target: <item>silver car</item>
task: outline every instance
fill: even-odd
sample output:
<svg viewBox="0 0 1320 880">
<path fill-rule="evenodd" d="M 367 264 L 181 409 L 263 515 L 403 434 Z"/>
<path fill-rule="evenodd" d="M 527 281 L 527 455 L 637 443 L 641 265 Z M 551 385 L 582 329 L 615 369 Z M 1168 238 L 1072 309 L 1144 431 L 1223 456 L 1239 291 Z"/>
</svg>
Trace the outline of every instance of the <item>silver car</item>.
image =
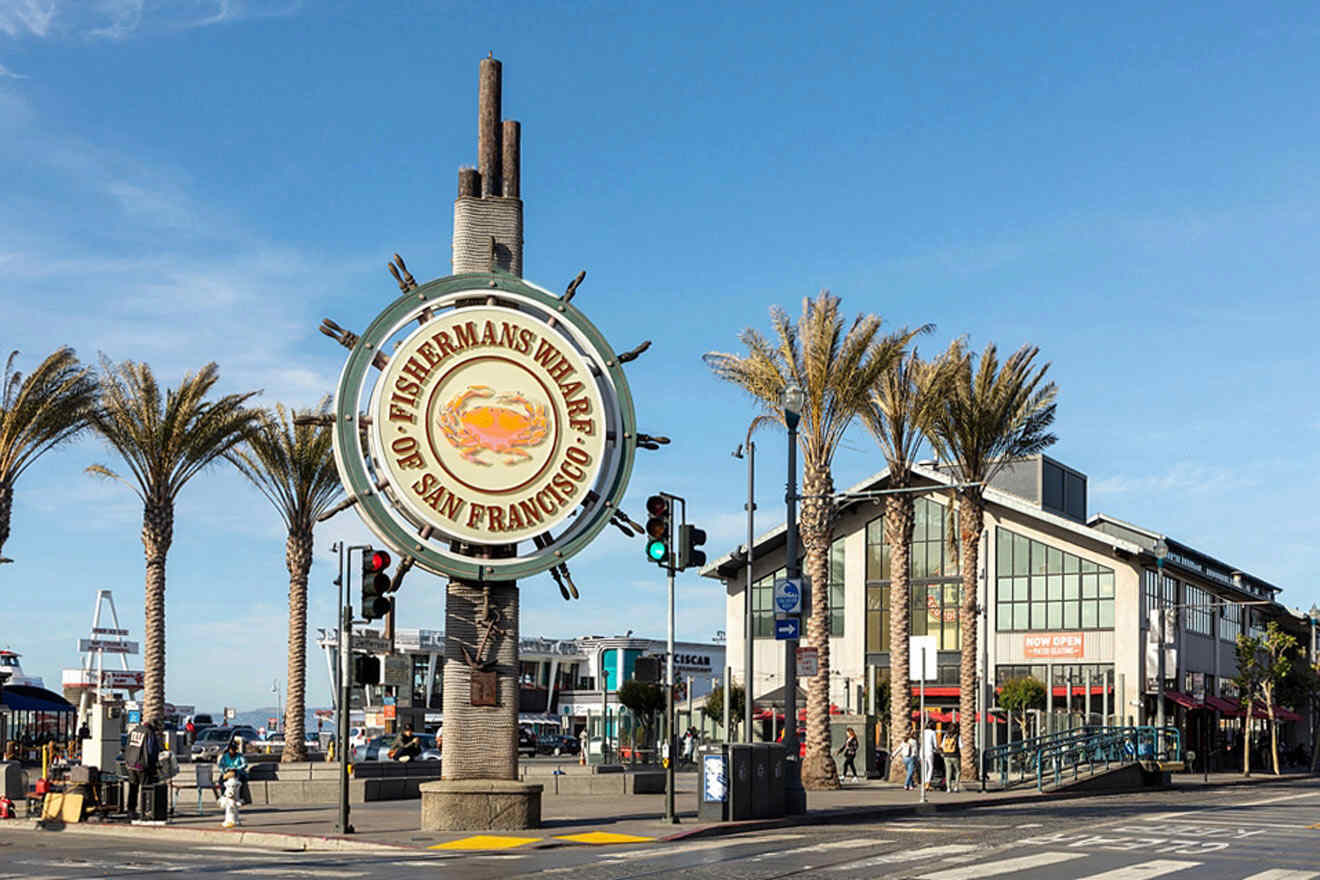
<svg viewBox="0 0 1320 880">
<path fill-rule="evenodd" d="M 228 744 L 231 739 L 238 737 L 242 739 L 245 746 L 259 738 L 256 730 L 249 726 L 240 726 L 236 727 L 212 727 L 201 732 L 190 750 L 191 759 L 195 762 L 204 762 L 215 761 Z"/>
</svg>

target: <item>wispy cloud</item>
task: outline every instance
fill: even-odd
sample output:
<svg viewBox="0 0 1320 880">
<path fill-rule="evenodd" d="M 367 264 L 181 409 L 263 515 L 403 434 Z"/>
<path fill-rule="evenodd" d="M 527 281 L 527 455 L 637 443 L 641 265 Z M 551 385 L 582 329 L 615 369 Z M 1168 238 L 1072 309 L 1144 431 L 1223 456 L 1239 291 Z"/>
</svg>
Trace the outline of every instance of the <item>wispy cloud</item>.
<svg viewBox="0 0 1320 880">
<path fill-rule="evenodd" d="M 14 38 L 56 39 L 63 38 L 119 41 L 144 33 L 210 27 L 249 19 L 289 16 L 301 8 L 300 0 L 0 0 L 0 32 Z"/>
<path fill-rule="evenodd" d="M 0 79 L 10 79 L 19 80 L 28 79 L 28 76 L 10 70 L 2 64 L 0 64 Z"/>
<path fill-rule="evenodd" d="M 1119 495 L 1154 492 L 1175 493 L 1223 492 L 1228 490 L 1245 488 L 1257 484 L 1249 470 L 1233 469 L 1217 465 L 1209 465 L 1191 460 L 1178 462 L 1164 472 L 1144 475 L 1117 476 L 1091 482 L 1089 488 L 1093 495 Z"/>
</svg>

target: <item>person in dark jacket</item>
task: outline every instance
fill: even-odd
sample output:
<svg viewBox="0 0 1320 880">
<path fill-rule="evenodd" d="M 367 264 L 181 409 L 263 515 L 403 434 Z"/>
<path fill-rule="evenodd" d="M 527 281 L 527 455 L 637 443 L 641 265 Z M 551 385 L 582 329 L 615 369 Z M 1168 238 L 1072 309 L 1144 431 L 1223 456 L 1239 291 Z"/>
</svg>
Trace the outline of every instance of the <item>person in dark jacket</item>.
<svg viewBox="0 0 1320 880">
<path fill-rule="evenodd" d="M 421 742 L 414 733 L 411 725 L 405 725 L 401 734 L 397 737 L 388 753 L 389 758 L 397 761 L 404 762 L 416 759 L 421 753 Z"/>
<path fill-rule="evenodd" d="M 160 749 L 160 739 L 156 722 L 148 721 L 139 724 L 129 733 L 124 755 L 124 763 L 129 775 L 129 790 L 127 806 L 130 818 L 137 818 L 140 805 L 139 797 L 144 786 L 152 784 L 155 780 Z"/>
</svg>

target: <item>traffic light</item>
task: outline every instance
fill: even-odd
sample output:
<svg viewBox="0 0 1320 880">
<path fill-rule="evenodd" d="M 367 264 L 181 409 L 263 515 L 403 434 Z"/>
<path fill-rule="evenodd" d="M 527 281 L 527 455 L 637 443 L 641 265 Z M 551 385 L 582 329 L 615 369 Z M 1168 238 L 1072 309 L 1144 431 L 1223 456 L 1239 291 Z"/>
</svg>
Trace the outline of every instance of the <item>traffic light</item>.
<svg viewBox="0 0 1320 880">
<path fill-rule="evenodd" d="M 706 542 L 707 536 L 705 531 L 693 525 L 687 523 L 680 525 L 678 535 L 678 559 L 677 568 L 681 570 L 691 567 L 700 567 L 705 565 L 707 561 L 706 553 L 698 548 Z"/>
<path fill-rule="evenodd" d="M 646 505 L 649 516 L 646 527 L 647 542 L 646 547 L 647 558 L 664 567 L 669 567 L 672 559 L 673 509 L 669 499 L 662 495 L 652 495 L 647 500 Z"/>
<path fill-rule="evenodd" d="M 368 621 L 384 617 L 392 608 L 392 602 L 386 595 L 391 587 L 391 579 L 386 570 L 392 562 L 387 552 L 368 548 L 363 551 L 361 580 L 362 590 L 361 610 L 363 618 Z"/>
</svg>

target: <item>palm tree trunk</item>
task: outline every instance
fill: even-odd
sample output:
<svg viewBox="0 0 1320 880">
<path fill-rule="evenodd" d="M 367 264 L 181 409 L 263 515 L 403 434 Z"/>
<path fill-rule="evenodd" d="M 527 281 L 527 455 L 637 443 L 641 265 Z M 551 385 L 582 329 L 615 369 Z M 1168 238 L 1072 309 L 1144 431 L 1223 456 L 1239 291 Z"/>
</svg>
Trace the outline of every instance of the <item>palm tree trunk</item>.
<svg viewBox="0 0 1320 880">
<path fill-rule="evenodd" d="M 974 740 L 977 687 L 978 625 L 977 578 L 980 544 L 984 513 L 978 487 L 959 493 L 960 568 L 962 585 L 960 608 L 961 641 L 959 714 L 960 730 L 961 772 L 963 780 L 977 779 L 977 765 Z"/>
<path fill-rule="evenodd" d="M 830 607 L 828 566 L 834 508 L 833 499 L 833 481 L 828 469 L 806 464 L 804 468 L 804 497 L 802 506 L 801 529 L 806 572 L 811 584 L 811 607 L 807 633 L 810 644 L 817 648 L 819 672 L 808 681 L 806 721 L 806 745 L 802 768 L 803 787 L 809 790 L 827 790 L 840 788 L 831 746 L 829 681 L 830 677 Z M 795 719 L 786 719 L 785 723 L 795 723 Z"/>
<path fill-rule="evenodd" d="M 305 761 L 307 757 L 305 745 L 305 691 L 306 669 L 307 592 L 309 573 L 312 561 L 313 537 L 311 529 L 291 530 L 286 541 L 286 565 L 290 575 L 289 598 L 288 666 L 286 683 L 287 695 L 284 723 L 284 746 L 281 762 Z"/>
<path fill-rule="evenodd" d="M 166 647 L 165 613 L 166 557 L 172 541 L 173 507 L 171 500 L 161 501 L 149 501 L 145 504 L 141 537 L 145 554 L 144 683 L 142 721 L 163 720 L 165 699 Z"/>
<path fill-rule="evenodd" d="M 9 536 L 12 511 L 13 491 L 12 485 L 5 481 L 0 481 L 0 551 L 3 551 L 3 547 Z"/>
<path fill-rule="evenodd" d="M 884 523 L 884 537 L 890 553 L 890 638 L 889 642 L 890 672 L 890 755 L 894 754 L 911 724 L 911 691 L 909 669 L 910 602 L 909 595 L 909 560 L 914 524 L 914 499 L 910 493 L 887 496 Z M 891 760 L 890 781 L 899 782 L 905 778 L 906 768 Z"/>
</svg>

